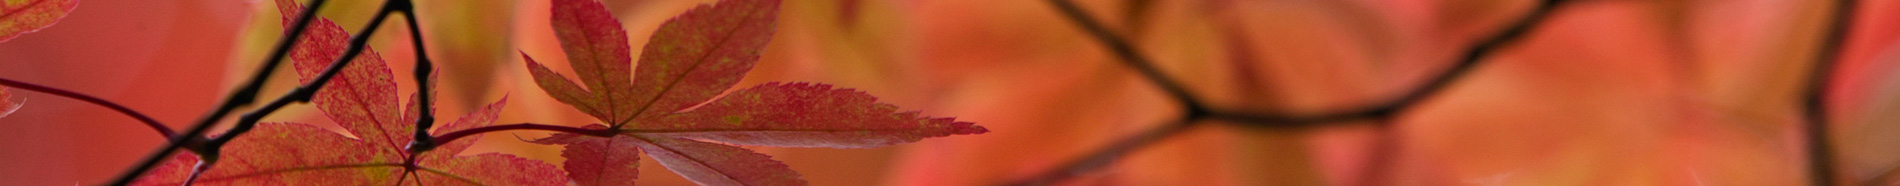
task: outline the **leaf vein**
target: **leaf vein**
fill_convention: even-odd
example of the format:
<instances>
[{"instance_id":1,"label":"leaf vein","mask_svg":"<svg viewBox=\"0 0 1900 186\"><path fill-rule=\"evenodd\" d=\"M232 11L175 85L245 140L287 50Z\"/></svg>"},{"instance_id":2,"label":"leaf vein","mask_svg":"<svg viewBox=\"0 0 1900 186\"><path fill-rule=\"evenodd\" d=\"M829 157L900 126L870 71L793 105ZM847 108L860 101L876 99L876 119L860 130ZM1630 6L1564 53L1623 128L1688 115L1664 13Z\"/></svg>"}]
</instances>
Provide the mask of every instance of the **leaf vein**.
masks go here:
<instances>
[{"instance_id":1,"label":"leaf vein","mask_svg":"<svg viewBox=\"0 0 1900 186\"><path fill-rule=\"evenodd\" d=\"M692 62L693 64L689 65L685 72L677 76L667 80L667 85L663 86L660 92L652 98L648 100L646 104L639 109L635 111L633 115L614 124L614 128L618 128L620 125L639 117L661 98L665 97L671 90L676 85L686 76L690 75L714 53L725 46L725 45L739 30L744 28L747 23L752 21L752 14L756 12L756 11L747 11L741 18L739 23L737 24L716 42L713 47L700 55L699 59Z\"/></svg>"},{"instance_id":2,"label":"leaf vein","mask_svg":"<svg viewBox=\"0 0 1900 186\"><path fill-rule=\"evenodd\" d=\"M641 140L667 151L672 152L691 161L693 163L709 169L713 169L720 174L717 175L738 183L738 179L724 172L724 170L719 170L703 160L688 155L682 151L663 145L659 144L654 140L639 136L632 136L635 138ZM744 185L747 183L740 183L739 184Z\"/></svg>"}]
</instances>

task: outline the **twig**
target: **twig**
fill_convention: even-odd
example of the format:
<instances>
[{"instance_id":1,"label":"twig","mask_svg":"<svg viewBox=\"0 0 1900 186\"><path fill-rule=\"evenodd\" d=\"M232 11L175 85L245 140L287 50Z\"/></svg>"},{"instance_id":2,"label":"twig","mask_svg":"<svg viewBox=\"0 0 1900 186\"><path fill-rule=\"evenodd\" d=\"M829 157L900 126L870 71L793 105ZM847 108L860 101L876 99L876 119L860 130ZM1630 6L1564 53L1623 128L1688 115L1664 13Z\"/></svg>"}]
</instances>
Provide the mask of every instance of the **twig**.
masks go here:
<instances>
[{"instance_id":1,"label":"twig","mask_svg":"<svg viewBox=\"0 0 1900 186\"><path fill-rule=\"evenodd\" d=\"M68 90L29 83L4 78L0 78L0 86L5 86L45 93L78 100L96 105L103 106L140 121L160 134L168 138L175 135L175 132L160 122L146 115L119 104L92 96Z\"/></svg>"},{"instance_id":2,"label":"twig","mask_svg":"<svg viewBox=\"0 0 1900 186\"><path fill-rule=\"evenodd\" d=\"M1049 0L1061 13L1111 49L1122 62L1138 70L1144 78L1162 88L1172 97L1186 107L1180 123L1171 124L1132 136L1065 166L1016 182L1015 185L1040 185L1051 184L1104 166L1129 151L1151 143L1193 125L1197 120L1210 119L1229 121L1250 126L1279 127L1306 127L1368 119L1386 120L1442 90L1455 80L1466 75L1479 64L1485 56L1516 41L1549 16L1564 0L1545 0L1524 17L1495 35L1483 39L1469 48L1454 66L1411 91L1392 101L1364 109L1307 116L1231 112L1208 108L1178 83L1165 76L1155 66L1124 39L1117 36L1069 0Z\"/></svg>"},{"instance_id":3,"label":"twig","mask_svg":"<svg viewBox=\"0 0 1900 186\"><path fill-rule=\"evenodd\" d=\"M315 12L323 6L327 0L313 0L300 14L295 24L273 49L270 57L266 59L246 84L225 98L218 108L201 118L183 134L171 136L170 143L145 157L139 164L119 175L110 185L127 185L159 162L165 159L178 149L189 145L193 146L200 141L204 141L203 133L236 108L255 102L255 97L272 72L288 54L289 50L298 42L308 26L315 17Z\"/></svg>"},{"instance_id":4,"label":"twig","mask_svg":"<svg viewBox=\"0 0 1900 186\"><path fill-rule=\"evenodd\" d=\"M1110 49L1124 64L1135 68L1145 78L1150 82L1157 85L1184 107L1184 112L1191 117L1206 114L1204 104L1178 82L1169 78L1154 65L1152 61L1147 58L1133 47L1130 43L1115 34L1105 26L1093 18L1086 12L1069 0L1049 0L1062 14L1080 26L1098 41L1100 41Z\"/></svg>"},{"instance_id":5,"label":"twig","mask_svg":"<svg viewBox=\"0 0 1900 186\"><path fill-rule=\"evenodd\" d=\"M1836 185L1835 163L1831 147L1828 141L1827 110L1825 104L1831 79L1832 70L1844 54L1841 50L1851 26L1855 12L1855 0L1836 0L1828 32L1821 44L1818 52L1815 57L1815 66L1809 74L1808 85L1804 94L1804 109L1803 116L1806 120L1806 134L1811 184L1818 186L1829 186Z\"/></svg>"},{"instance_id":6,"label":"twig","mask_svg":"<svg viewBox=\"0 0 1900 186\"><path fill-rule=\"evenodd\" d=\"M1454 66L1392 101L1366 108L1326 114L1303 116L1276 114L1221 112L1217 111L1209 114L1214 119L1268 127L1305 127L1356 120L1389 117L1411 107L1446 88L1455 80L1468 74L1478 66L1484 57L1501 48L1508 46L1533 29L1536 24L1546 20L1554 9L1567 0L1545 0L1526 15L1495 35L1485 38L1466 50Z\"/></svg>"},{"instance_id":7,"label":"twig","mask_svg":"<svg viewBox=\"0 0 1900 186\"><path fill-rule=\"evenodd\" d=\"M242 115L234 127L223 134L207 143L208 148L217 148L254 128L260 119L291 103L306 103L310 101L317 91L321 89L340 72L367 48L367 41L394 10L390 6L399 1L389 1L380 12L371 18L371 22L349 40L349 45L341 56L310 82L275 100L263 106ZM215 156L202 154L200 156Z\"/></svg>"},{"instance_id":8,"label":"twig","mask_svg":"<svg viewBox=\"0 0 1900 186\"><path fill-rule=\"evenodd\" d=\"M349 45L341 56L310 82L258 108L241 115L234 127L217 137L205 142L199 154L202 162L209 164L215 163L222 147L229 142L253 129L261 119L291 103L308 103L317 92L336 76L367 48L367 41L394 10L390 7L398 1L388 1L384 6L370 21L365 27L349 40Z\"/></svg>"},{"instance_id":9,"label":"twig","mask_svg":"<svg viewBox=\"0 0 1900 186\"><path fill-rule=\"evenodd\" d=\"M430 150L437 145L430 136L429 131L433 124L434 120L431 98L433 93L431 89L429 77L433 75L434 71L433 63L429 58L415 14L413 3L409 0L392 0L393 8L402 14L407 23L416 61L414 69L414 78L416 82L418 99L413 101L422 107L416 122L413 139L409 148L412 153Z\"/></svg>"},{"instance_id":10,"label":"twig","mask_svg":"<svg viewBox=\"0 0 1900 186\"><path fill-rule=\"evenodd\" d=\"M332 79L358 55L366 48L367 41L392 11L390 3L386 3L384 7L371 21L367 26L349 41L349 46L340 57L315 78L311 81L265 105L244 114L240 117L235 126L217 138L204 141L193 148L194 152L199 154L202 162L215 163L221 147L236 137L248 132L253 128L260 119L293 102L308 102L312 96ZM157 153L152 154L138 166L122 175L110 185L126 185L160 162L172 152L188 143L172 143L169 148L162 149ZM301 30L309 24L308 20L314 16L316 8L321 6L322 0L314 2L301 13L299 23L293 29ZM208 124L202 123L189 132L176 138L184 138L202 135ZM289 50L281 50L272 56L282 56ZM278 63L282 58L271 60L271 63ZM289 37L292 41L302 39L298 37ZM229 112L222 108L217 112ZM254 77L254 81L264 77ZM214 113L214 115L224 115L224 113ZM216 120L216 118L211 118L207 120Z\"/></svg>"},{"instance_id":11,"label":"twig","mask_svg":"<svg viewBox=\"0 0 1900 186\"><path fill-rule=\"evenodd\" d=\"M1009 184L1015 186L1040 185L1051 185L1081 175L1106 166L1135 150L1142 148L1178 133L1187 129L1195 122L1190 119L1184 118L1161 125L1156 128L1150 129L1112 143L1107 147L1094 151L1088 156L1066 163L1059 167L1028 178Z\"/></svg>"}]
</instances>

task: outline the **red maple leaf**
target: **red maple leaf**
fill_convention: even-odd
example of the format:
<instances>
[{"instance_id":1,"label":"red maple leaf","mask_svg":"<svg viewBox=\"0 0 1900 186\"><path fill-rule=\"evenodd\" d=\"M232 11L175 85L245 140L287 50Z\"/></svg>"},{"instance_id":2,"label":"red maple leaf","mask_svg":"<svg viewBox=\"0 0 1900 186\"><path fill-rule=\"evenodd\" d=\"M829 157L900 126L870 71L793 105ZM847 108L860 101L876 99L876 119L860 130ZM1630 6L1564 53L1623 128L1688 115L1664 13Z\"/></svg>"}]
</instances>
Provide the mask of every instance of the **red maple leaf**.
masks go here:
<instances>
[{"instance_id":1,"label":"red maple leaf","mask_svg":"<svg viewBox=\"0 0 1900 186\"><path fill-rule=\"evenodd\" d=\"M768 156L728 144L797 147L870 148L917 141L923 138L989 132L981 126L948 118L929 118L914 112L898 112L896 106L875 102L875 98L863 92L810 83L772 83L736 90L718 99L714 98L733 86L758 60L774 31L779 0L722 0L716 5L700 5L663 24L644 48L637 68L631 67L630 51L624 29L597 0L553 0L551 22L576 74L586 86L581 87L523 54L535 82L552 97L604 122L588 128L617 130L620 134L610 138L561 133L535 142L546 144L566 144L564 166L579 185L631 185L637 169L639 152L645 152L669 169L697 183L708 185L804 185L798 174Z\"/></svg>"},{"instance_id":2,"label":"red maple leaf","mask_svg":"<svg viewBox=\"0 0 1900 186\"><path fill-rule=\"evenodd\" d=\"M71 11L77 4L77 0L30 0L24 2L8 1L0 4L0 42L6 41L25 33L34 32L52 25Z\"/></svg>"},{"instance_id":3,"label":"red maple leaf","mask_svg":"<svg viewBox=\"0 0 1900 186\"><path fill-rule=\"evenodd\" d=\"M392 74L377 53L366 48L362 56L355 59L311 99L328 117L343 127L352 138L307 124L293 123L261 123L252 131L236 138L225 146L220 160L198 175L191 175L198 158L191 154L181 154L162 165L136 184L141 185L175 185L195 178L194 184L233 185L373 185L415 183L425 185L565 185L564 173L551 164L504 154L490 153L467 156L454 156L472 144L472 140L452 141L441 145L434 150L411 155L403 149L413 138L413 124L424 106L411 104L399 108ZM327 19L318 19L311 24L291 56L303 82L308 83L344 51L350 35ZM499 100L435 129L434 134L491 125L504 104ZM290 0L277 0L285 20L293 18L303 8ZM405 161L413 157L417 168L410 172Z\"/></svg>"}]
</instances>

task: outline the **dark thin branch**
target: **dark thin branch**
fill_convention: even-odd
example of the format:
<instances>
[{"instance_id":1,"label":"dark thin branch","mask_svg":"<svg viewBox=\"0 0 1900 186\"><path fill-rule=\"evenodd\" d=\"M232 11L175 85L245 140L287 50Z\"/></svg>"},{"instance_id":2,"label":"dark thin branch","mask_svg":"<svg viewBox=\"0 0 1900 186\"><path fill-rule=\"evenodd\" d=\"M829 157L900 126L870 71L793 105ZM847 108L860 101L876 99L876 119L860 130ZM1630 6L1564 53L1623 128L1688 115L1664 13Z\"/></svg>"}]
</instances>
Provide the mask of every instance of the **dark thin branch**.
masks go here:
<instances>
[{"instance_id":1,"label":"dark thin branch","mask_svg":"<svg viewBox=\"0 0 1900 186\"><path fill-rule=\"evenodd\" d=\"M119 104L92 96L68 90L29 83L4 78L0 78L0 86L12 87L22 89L50 94L78 100L96 105L103 106L140 121L160 134L168 138L177 134L162 123L146 115Z\"/></svg>"},{"instance_id":2,"label":"dark thin branch","mask_svg":"<svg viewBox=\"0 0 1900 186\"><path fill-rule=\"evenodd\" d=\"M293 102L309 102L312 96L332 79L367 48L367 41L393 11L387 3L384 8L375 15L368 25L349 41L349 46L340 57L315 78L311 81L263 106L246 113L240 117L235 126L217 138L206 140L193 148L194 152L199 154L202 162L215 163L219 155L221 147L233 139L253 129L260 119ZM158 163L177 148L186 143L173 143L172 148L164 149L150 157L136 168L127 172L111 185L126 185ZM300 19L304 19L314 15L315 7L322 6L318 0L301 12ZM186 137L202 135L204 129L195 126L192 131L180 137ZM305 20L299 20L299 25L292 27L301 31L309 22ZM288 50L274 51L287 54Z\"/></svg>"},{"instance_id":3,"label":"dark thin branch","mask_svg":"<svg viewBox=\"0 0 1900 186\"><path fill-rule=\"evenodd\" d=\"M1537 24L1547 20L1556 7L1567 0L1543 0L1540 4L1521 19L1513 23L1503 31L1481 41L1467 50L1455 66L1395 101L1388 104L1384 107L1401 109L1421 101L1425 98L1444 89L1454 80L1468 74L1487 56L1499 49L1514 43L1534 29ZM1364 112L1378 112L1379 108Z\"/></svg>"},{"instance_id":4,"label":"dark thin branch","mask_svg":"<svg viewBox=\"0 0 1900 186\"><path fill-rule=\"evenodd\" d=\"M110 185L126 185L165 159L180 148L191 146L200 146L194 144L206 140L202 135L225 116L238 107L255 103L255 97L274 70L288 54L289 50L300 40L306 29L314 19L316 13L328 0L313 0L300 14L294 25L273 49L270 57L266 59L246 84L225 98L218 108L201 118L183 134L172 135L169 144L148 155L137 165L118 176Z\"/></svg>"},{"instance_id":5,"label":"dark thin branch","mask_svg":"<svg viewBox=\"0 0 1900 186\"><path fill-rule=\"evenodd\" d=\"M1343 112L1306 116L1299 116L1280 114L1266 114L1223 112L1217 111L1209 114L1211 118L1253 125L1271 127L1305 127L1365 119L1390 117L1418 104L1425 99L1445 89L1457 79L1465 76L1481 64L1484 58L1497 50L1510 45L1534 29L1537 24L1544 21L1564 0L1545 0L1522 18L1495 35L1487 37L1468 48L1452 67L1394 100L1367 108Z\"/></svg>"},{"instance_id":6,"label":"dark thin branch","mask_svg":"<svg viewBox=\"0 0 1900 186\"><path fill-rule=\"evenodd\" d=\"M1092 17L1086 12L1069 0L1049 0L1064 16L1077 24L1098 41L1103 42L1124 64L1135 68L1145 79L1158 86L1184 107L1186 113L1191 116L1206 114L1202 102L1177 81L1169 78L1150 60L1137 50L1126 40L1115 34L1108 28Z\"/></svg>"},{"instance_id":7,"label":"dark thin branch","mask_svg":"<svg viewBox=\"0 0 1900 186\"><path fill-rule=\"evenodd\" d=\"M1014 185L1043 185L1052 184L1105 166L1130 151L1152 143L1193 125L1194 121L1205 119L1223 120L1251 126L1282 127L1306 127L1368 119L1386 120L1449 86L1453 81L1470 73L1487 56L1499 49L1508 46L1529 32L1539 23L1543 22L1564 0L1545 0L1526 15L1495 35L1484 38L1466 50L1454 66L1409 92L1392 101L1364 109L1307 116L1299 116L1283 114L1261 114L1230 112L1207 108L1177 82L1170 79L1125 40L1117 36L1069 0L1049 0L1060 12L1110 48L1122 62L1135 68L1150 82L1162 88L1185 107L1187 114L1176 123L1140 133L1064 166L1014 183Z\"/></svg>"},{"instance_id":8,"label":"dark thin branch","mask_svg":"<svg viewBox=\"0 0 1900 186\"><path fill-rule=\"evenodd\" d=\"M418 97L414 102L422 107L416 122L413 140L410 145L411 153L431 150L437 145L430 136L428 129L432 128L435 119L433 106L431 100L433 92L430 85L430 78L434 72L433 62L428 58L428 53L423 41L423 36L418 25L413 4L410 0L391 0L392 8L401 13L406 21L415 55L417 59L414 69L414 78L417 83Z\"/></svg>"},{"instance_id":9,"label":"dark thin branch","mask_svg":"<svg viewBox=\"0 0 1900 186\"><path fill-rule=\"evenodd\" d=\"M321 89L340 72L367 48L367 41L394 10L390 8L390 4L386 3L383 9L376 14L365 27L349 40L349 45L341 56L310 82L257 109L246 113L240 117L236 125L225 133L207 143L207 147L214 148L219 147L235 138L251 130L262 118L291 103L306 103L310 101L317 91Z\"/></svg>"},{"instance_id":10,"label":"dark thin branch","mask_svg":"<svg viewBox=\"0 0 1900 186\"><path fill-rule=\"evenodd\" d=\"M261 119L292 103L308 103L316 93L326 85L328 81L332 80L358 56L366 49L368 40L393 11L390 4L386 3L383 9L376 14L365 27L349 40L349 45L341 56L310 82L258 108L241 115L234 127L217 137L207 141L199 154L203 162L216 163L221 147L238 137L252 130Z\"/></svg>"},{"instance_id":11,"label":"dark thin branch","mask_svg":"<svg viewBox=\"0 0 1900 186\"><path fill-rule=\"evenodd\" d=\"M1122 13L1123 28L1130 36L1138 38L1143 37L1148 24L1153 18L1152 14L1157 4L1157 0L1126 0Z\"/></svg>"},{"instance_id":12,"label":"dark thin branch","mask_svg":"<svg viewBox=\"0 0 1900 186\"><path fill-rule=\"evenodd\" d=\"M1847 35L1852 28L1856 2L1852 0L1836 0L1828 31L1815 57L1815 66L1809 74L1808 85L1804 94L1804 109L1803 116L1806 120L1806 137L1808 145L1809 171L1812 184L1818 186L1829 186L1836 185L1835 163L1831 145L1828 139L1828 110L1825 104L1831 82L1833 70L1844 54L1841 49L1845 44Z\"/></svg>"},{"instance_id":13,"label":"dark thin branch","mask_svg":"<svg viewBox=\"0 0 1900 186\"><path fill-rule=\"evenodd\" d=\"M1193 119L1187 118L1182 118L1122 139L1110 144L1106 147L1094 151L1081 159L1074 160L1054 169L1008 184L1014 186L1043 185L1051 185L1110 165L1115 161L1138 149L1149 146L1161 140L1179 133L1192 126Z\"/></svg>"},{"instance_id":14,"label":"dark thin branch","mask_svg":"<svg viewBox=\"0 0 1900 186\"><path fill-rule=\"evenodd\" d=\"M441 143L446 143L461 138L482 133L512 130L537 130L561 132L592 136L601 137L611 137L618 134L618 131L609 129L591 129L554 125L527 123L522 123L518 124L496 125L466 129L447 133L433 137L433 141Z\"/></svg>"}]
</instances>

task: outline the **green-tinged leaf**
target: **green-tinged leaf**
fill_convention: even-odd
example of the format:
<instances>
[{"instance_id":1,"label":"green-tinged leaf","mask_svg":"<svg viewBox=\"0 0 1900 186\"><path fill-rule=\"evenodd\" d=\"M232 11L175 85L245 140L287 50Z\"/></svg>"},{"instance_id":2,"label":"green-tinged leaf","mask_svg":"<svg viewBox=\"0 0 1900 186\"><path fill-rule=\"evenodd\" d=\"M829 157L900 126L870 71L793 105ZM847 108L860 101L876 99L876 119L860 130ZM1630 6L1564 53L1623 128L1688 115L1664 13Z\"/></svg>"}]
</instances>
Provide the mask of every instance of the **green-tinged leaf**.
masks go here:
<instances>
[{"instance_id":1,"label":"green-tinged leaf","mask_svg":"<svg viewBox=\"0 0 1900 186\"><path fill-rule=\"evenodd\" d=\"M78 0L6 0L0 2L0 42L4 42L26 33L34 32L52 25L56 23L77 6Z\"/></svg>"}]
</instances>

